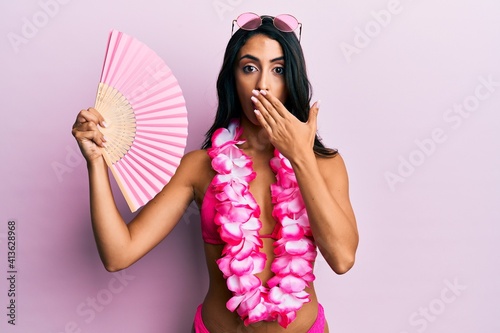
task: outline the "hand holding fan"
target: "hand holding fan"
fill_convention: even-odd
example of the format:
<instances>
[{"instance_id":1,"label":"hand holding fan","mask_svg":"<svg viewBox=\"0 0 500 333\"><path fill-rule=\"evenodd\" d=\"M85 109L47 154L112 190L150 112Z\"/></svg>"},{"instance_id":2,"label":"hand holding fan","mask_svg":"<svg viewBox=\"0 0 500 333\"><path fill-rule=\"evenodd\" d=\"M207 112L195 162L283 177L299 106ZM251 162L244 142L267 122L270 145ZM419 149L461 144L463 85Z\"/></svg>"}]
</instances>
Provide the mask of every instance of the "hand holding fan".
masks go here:
<instances>
[{"instance_id":1,"label":"hand holding fan","mask_svg":"<svg viewBox=\"0 0 500 333\"><path fill-rule=\"evenodd\" d=\"M113 30L110 34L96 100L95 107L103 116L108 126L100 129L106 138L107 144L103 151L103 155L108 166L111 170L132 212L145 204L158 193L173 175L184 153L187 137L187 112L182 92L175 77L161 58L143 43L119 31Z\"/></svg>"}]
</instances>

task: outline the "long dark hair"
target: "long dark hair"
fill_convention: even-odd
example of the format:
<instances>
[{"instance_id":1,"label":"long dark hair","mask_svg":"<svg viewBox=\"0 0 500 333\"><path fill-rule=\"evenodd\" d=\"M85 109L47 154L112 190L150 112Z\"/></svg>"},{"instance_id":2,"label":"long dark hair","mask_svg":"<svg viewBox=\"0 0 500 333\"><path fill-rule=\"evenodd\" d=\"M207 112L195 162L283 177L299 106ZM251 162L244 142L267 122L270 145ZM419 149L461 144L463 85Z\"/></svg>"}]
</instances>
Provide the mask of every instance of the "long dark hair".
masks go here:
<instances>
[{"instance_id":1,"label":"long dark hair","mask_svg":"<svg viewBox=\"0 0 500 333\"><path fill-rule=\"evenodd\" d=\"M284 73L287 99L284 106L302 122L308 121L312 89L307 74L304 56L297 36L292 32L282 32L274 27L271 16L262 16L262 25L257 29L250 31L240 29L235 32L229 41L224 55L223 62L217 81L218 107L214 122L206 134L202 149L211 148L211 137L218 128L227 128L231 119L240 118L242 114L242 107L236 91L235 68L236 58L241 48L253 35L262 34L278 42L283 49L285 66L284 65L285 75ZM316 133L313 149L316 155L328 157L338 154L336 149L326 148Z\"/></svg>"}]
</instances>

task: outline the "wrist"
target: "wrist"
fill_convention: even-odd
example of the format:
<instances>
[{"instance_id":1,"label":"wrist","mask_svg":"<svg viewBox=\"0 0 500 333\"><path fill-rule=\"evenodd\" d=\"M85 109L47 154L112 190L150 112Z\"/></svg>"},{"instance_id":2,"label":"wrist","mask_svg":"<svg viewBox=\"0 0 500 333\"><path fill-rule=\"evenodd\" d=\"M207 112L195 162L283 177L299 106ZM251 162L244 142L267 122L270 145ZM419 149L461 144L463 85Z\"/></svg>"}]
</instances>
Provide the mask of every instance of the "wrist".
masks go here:
<instances>
[{"instance_id":1,"label":"wrist","mask_svg":"<svg viewBox=\"0 0 500 333\"><path fill-rule=\"evenodd\" d=\"M87 169L90 171L102 168L107 166L104 159L102 155L101 156L94 158L90 160L87 160Z\"/></svg>"},{"instance_id":2,"label":"wrist","mask_svg":"<svg viewBox=\"0 0 500 333\"><path fill-rule=\"evenodd\" d=\"M293 158L289 160L295 172L297 172L301 170L305 170L310 169L311 166L316 165L316 157L314 152L313 149L311 149L307 151L302 153L296 154Z\"/></svg>"}]
</instances>

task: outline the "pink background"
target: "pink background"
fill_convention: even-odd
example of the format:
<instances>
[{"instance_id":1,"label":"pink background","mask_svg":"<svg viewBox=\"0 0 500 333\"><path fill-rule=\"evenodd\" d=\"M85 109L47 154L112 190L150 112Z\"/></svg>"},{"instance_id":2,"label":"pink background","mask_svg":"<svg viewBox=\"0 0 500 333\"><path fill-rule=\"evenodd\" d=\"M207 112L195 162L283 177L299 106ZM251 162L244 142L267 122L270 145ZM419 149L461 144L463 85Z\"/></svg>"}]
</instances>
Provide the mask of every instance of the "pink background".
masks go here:
<instances>
[{"instance_id":1,"label":"pink background","mask_svg":"<svg viewBox=\"0 0 500 333\"><path fill-rule=\"evenodd\" d=\"M87 171L69 130L79 110L93 105L108 33L113 27L139 38L165 59L182 85L190 115L188 150L197 149L213 116L216 103L214 86L233 18L245 11L267 14L292 13L303 23L302 42L316 99L322 99L319 131L326 144L338 148L345 158L350 174L352 202L356 212L361 236L356 266L346 275L337 277L322 260L318 260L316 285L332 332L412 333L417 332L500 332L499 312L500 166L500 42L500 3L496 0L425 1L400 0L324 1L274 0L102 1L30 0L1 2L0 38L2 102L0 216L0 287L0 332L45 333L78 332L189 332L196 306L203 300L207 282L198 215L192 206L170 236L142 260L122 273L106 273L98 257L89 222ZM17 220L17 326L7 325L7 221ZM118 191L116 200L127 219L132 216Z\"/></svg>"}]
</instances>

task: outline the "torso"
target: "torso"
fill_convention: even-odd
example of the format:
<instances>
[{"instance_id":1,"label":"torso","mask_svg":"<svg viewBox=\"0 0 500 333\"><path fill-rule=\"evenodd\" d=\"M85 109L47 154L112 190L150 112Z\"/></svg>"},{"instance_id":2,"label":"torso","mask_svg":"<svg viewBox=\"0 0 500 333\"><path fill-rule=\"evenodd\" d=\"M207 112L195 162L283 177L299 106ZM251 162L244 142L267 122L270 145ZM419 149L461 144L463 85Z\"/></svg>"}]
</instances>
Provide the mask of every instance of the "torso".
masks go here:
<instances>
[{"instance_id":1,"label":"torso","mask_svg":"<svg viewBox=\"0 0 500 333\"><path fill-rule=\"evenodd\" d=\"M226 332L250 332L257 333L272 332L301 333L306 332L313 324L316 318L318 306L316 294L312 282L310 287L304 290L310 294L311 302L307 303L298 311L296 319L285 329L276 322L261 322L245 327L238 314L230 312L226 307L226 303L232 296L232 292L228 290L225 279L215 261L221 257L223 246L205 243L204 248L210 281L208 291L204 301L202 313L203 320L209 331L221 333ZM252 157L254 170L258 176L250 183L250 190L260 207L261 211L260 219L262 223L261 234L271 234L276 223L272 216L272 207L270 190L270 185L276 181L275 175L268 164L272 156L272 152L264 154L255 154L251 151L243 150L246 154ZM200 208L205 192L213 178L215 173L211 166L211 159L204 150L196 152L197 158L200 162L197 167L197 175L201 175L194 187L194 198ZM267 254L266 268L260 273L256 275L260 278L264 285L274 274L270 269L274 256L273 239L263 238L264 247L260 250ZM328 332L327 327L324 332Z\"/></svg>"}]
</instances>

